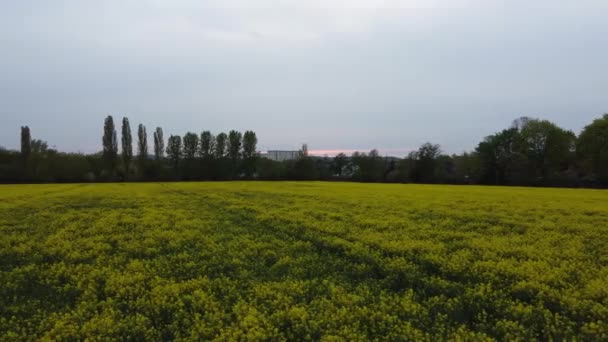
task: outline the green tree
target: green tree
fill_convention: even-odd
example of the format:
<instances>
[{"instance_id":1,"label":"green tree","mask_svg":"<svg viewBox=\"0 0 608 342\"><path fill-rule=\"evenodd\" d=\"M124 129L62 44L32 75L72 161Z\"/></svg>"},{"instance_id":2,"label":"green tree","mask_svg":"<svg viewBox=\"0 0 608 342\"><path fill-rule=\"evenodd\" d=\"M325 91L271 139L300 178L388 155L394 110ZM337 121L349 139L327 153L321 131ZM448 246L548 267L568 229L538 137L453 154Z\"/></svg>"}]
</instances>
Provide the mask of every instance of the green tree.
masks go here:
<instances>
[{"instance_id":1,"label":"green tree","mask_svg":"<svg viewBox=\"0 0 608 342\"><path fill-rule=\"evenodd\" d=\"M224 133L219 133L216 138L215 149L215 156L218 158L223 158L226 154L226 147L228 136Z\"/></svg>"},{"instance_id":2,"label":"green tree","mask_svg":"<svg viewBox=\"0 0 608 342\"><path fill-rule=\"evenodd\" d=\"M30 128L27 126L22 126L21 129L21 155L23 162L24 169L25 168L27 168L27 163L30 157L31 153L31 139Z\"/></svg>"},{"instance_id":3,"label":"green tree","mask_svg":"<svg viewBox=\"0 0 608 342\"><path fill-rule=\"evenodd\" d=\"M563 129L551 122L544 120L531 119L523 125L520 130L523 152L527 156L530 168L530 176L543 181L549 178L559 177L560 172L567 170L569 166L569 161L574 154L575 150L576 137L574 133Z\"/></svg>"},{"instance_id":4,"label":"green tree","mask_svg":"<svg viewBox=\"0 0 608 342\"><path fill-rule=\"evenodd\" d=\"M127 117L124 117L122 121L122 133L121 137L122 147L122 157L125 169L126 177L130 176L129 175L130 163L133 157L132 140L131 130L129 121Z\"/></svg>"},{"instance_id":5,"label":"green tree","mask_svg":"<svg viewBox=\"0 0 608 342\"><path fill-rule=\"evenodd\" d=\"M377 182L383 179L384 163L377 150L373 149L369 154L356 152L351 156L352 164L353 162L354 171L353 178L356 180L366 182Z\"/></svg>"},{"instance_id":6,"label":"green tree","mask_svg":"<svg viewBox=\"0 0 608 342\"><path fill-rule=\"evenodd\" d=\"M608 114L605 114L603 117L595 120L590 124L586 126L580 135L577 142L577 155L584 170L588 174L605 184L608 184Z\"/></svg>"},{"instance_id":7,"label":"green tree","mask_svg":"<svg viewBox=\"0 0 608 342\"><path fill-rule=\"evenodd\" d=\"M413 162L413 166L410 177L414 182L431 183L438 181L437 175L439 170L438 167L438 159L441 154L441 149L439 145L429 143L425 143L416 151L410 153L408 158Z\"/></svg>"},{"instance_id":8,"label":"green tree","mask_svg":"<svg viewBox=\"0 0 608 342\"><path fill-rule=\"evenodd\" d=\"M228 135L228 146L227 146L229 158L235 161L240 157L241 152L242 138L242 134L239 132L235 130L231 130Z\"/></svg>"},{"instance_id":9,"label":"green tree","mask_svg":"<svg viewBox=\"0 0 608 342\"><path fill-rule=\"evenodd\" d=\"M118 153L117 138L115 127L113 119L111 115L106 117L104 124L104 132L102 140L103 148L102 156L106 167L111 174L115 173L116 161Z\"/></svg>"},{"instance_id":10,"label":"green tree","mask_svg":"<svg viewBox=\"0 0 608 342\"><path fill-rule=\"evenodd\" d=\"M477 146L476 151L480 161L481 175L483 183L500 184L506 184L512 182L521 182L525 178L520 174L524 173L526 160L524 155L521 151L521 136L517 127L506 129L501 132L487 137Z\"/></svg>"},{"instance_id":11,"label":"green tree","mask_svg":"<svg viewBox=\"0 0 608 342\"><path fill-rule=\"evenodd\" d=\"M243 135L242 142L243 140L243 149L242 153L243 159L243 165L246 176L250 177L254 175L256 171L257 147L257 137L255 132L251 131L246 131Z\"/></svg>"},{"instance_id":12,"label":"green tree","mask_svg":"<svg viewBox=\"0 0 608 342\"><path fill-rule=\"evenodd\" d=\"M243 141L243 149L242 154L244 159L251 159L255 157L256 156L257 142L258 142L257 137L255 132L251 131L246 131L243 136L242 143Z\"/></svg>"},{"instance_id":13,"label":"green tree","mask_svg":"<svg viewBox=\"0 0 608 342\"><path fill-rule=\"evenodd\" d=\"M167 148L166 152L169 159L172 163L175 169L177 170L182 154L182 138L178 135L171 135L168 140L167 144Z\"/></svg>"},{"instance_id":14,"label":"green tree","mask_svg":"<svg viewBox=\"0 0 608 342\"><path fill-rule=\"evenodd\" d=\"M200 139L200 148L199 153L200 157L207 159L208 158L213 156L213 150L215 143L215 139L211 132L207 131L203 131L201 134Z\"/></svg>"},{"instance_id":15,"label":"green tree","mask_svg":"<svg viewBox=\"0 0 608 342\"><path fill-rule=\"evenodd\" d=\"M158 160L162 159L164 156L164 150L165 152L164 143L163 131L161 127L157 127L153 135L154 137L154 149L155 159Z\"/></svg>"},{"instance_id":16,"label":"green tree","mask_svg":"<svg viewBox=\"0 0 608 342\"><path fill-rule=\"evenodd\" d=\"M348 157L343 153L338 153L333 159L332 168L333 174L339 177L341 177L348 162Z\"/></svg>"},{"instance_id":17,"label":"green tree","mask_svg":"<svg viewBox=\"0 0 608 342\"><path fill-rule=\"evenodd\" d=\"M190 160L194 159L198 149L198 135L194 133L190 132L186 133L183 139L183 154L185 159Z\"/></svg>"},{"instance_id":18,"label":"green tree","mask_svg":"<svg viewBox=\"0 0 608 342\"><path fill-rule=\"evenodd\" d=\"M146 128L143 124L139 124L138 129L138 157L140 161L140 162L144 162L147 158L148 154L148 152L147 133Z\"/></svg>"}]
</instances>

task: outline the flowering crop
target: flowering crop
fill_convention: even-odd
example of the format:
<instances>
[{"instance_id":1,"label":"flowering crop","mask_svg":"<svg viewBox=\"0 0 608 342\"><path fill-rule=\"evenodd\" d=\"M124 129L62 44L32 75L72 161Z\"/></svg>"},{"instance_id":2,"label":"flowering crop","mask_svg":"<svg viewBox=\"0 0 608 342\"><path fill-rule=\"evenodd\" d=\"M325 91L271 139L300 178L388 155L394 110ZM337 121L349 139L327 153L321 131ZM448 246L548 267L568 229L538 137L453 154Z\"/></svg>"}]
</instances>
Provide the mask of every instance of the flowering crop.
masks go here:
<instances>
[{"instance_id":1,"label":"flowering crop","mask_svg":"<svg viewBox=\"0 0 608 342\"><path fill-rule=\"evenodd\" d=\"M220 182L210 183L75 184L63 185L2 185L0 189L0 340L82 340L88 338L140 340L427 340L450 339L473 340L608 340L608 192L590 190L298 182Z\"/></svg>"}]
</instances>

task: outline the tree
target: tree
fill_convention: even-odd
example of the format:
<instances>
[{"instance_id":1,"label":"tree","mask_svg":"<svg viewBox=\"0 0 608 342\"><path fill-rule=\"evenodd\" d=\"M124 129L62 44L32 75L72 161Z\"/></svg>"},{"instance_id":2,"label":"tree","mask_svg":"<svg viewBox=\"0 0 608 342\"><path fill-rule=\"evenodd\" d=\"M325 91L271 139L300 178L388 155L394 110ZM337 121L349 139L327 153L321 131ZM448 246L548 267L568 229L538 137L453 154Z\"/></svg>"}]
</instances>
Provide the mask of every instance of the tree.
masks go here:
<instances>
[{"instance_id":1,"label":"tree","mask_svg":"<svg viewBox=\"0 0 608 342\"><path fill-rule=\"evenodd\" d=\"M527 156L530 168L530 175L533 179L537 179L543 181L549 178L553 178L558 177L560 172L567 170L569 166L569 161L575 150L576 137L573 132L564 130L553 123L545 120L530 119L520 130L523 152Z\"/></svg>"},{"instance_id":2,"label":"tree","mask_svg":"<svg viewBox=\"0 0 608 342\"><path fill-rule=\"evenodd\" d=\"M341 177L344 170L348 162L348 157L343 153L338 153L333 159L332 168L333 174L339 177Z\"/></svg>"},{"instance_id":3,"label":"tree","mask_svg":"<svg viewBox=\"0 0 608 342\"><path fill-rule=\"evenodd\" d=\"M244 163L245 172L247 176L251 176L255 173L257 141L257 137L254 131L246 131L243 135L243 150L242 154Z\"/></svg>"},{"instance_id":4,"label":"tree","mask_svg":"<svg viewBox=\"0 0 608 342\"><path fill-rule=\"evenodd\" d=\"M243 149L242 154L244 159L250 159L255 157L256 153L257 141L257 137L255 132L251 131L246 131L243 136Z\"/></svg>"},{"instance_id":5,"label":"tree","mask_svg":"<svg viewBox=\"0 0 608 342\"><path fill-rule=\"evenodd\" d=\"M499 133L487 137L476 147L476 152L480 159L481 175L483 183L502 184L506 184L512 182L520 182L524 181L523 170L525 170L525 157L521 152L521 137L517 127L522 127L515 124L512 128L506 129Z\"/></svg>"},{"instance_id":6,"label":"tree","mask_svg":"<svg viewBox=\"0 0 608 342\"><path fill-rule=\"evenodd\" d=\"M143 124L139 124L138 129L138 155L140 162L144 162L147 158L148 154L147 133L146 128Z\"/></svg>"},{"instance_id":7,"label":"tree","mask_svg":"<svg viewBox=\"0 0 608 342\"><path fill-rule=\"evenodd\" d=\"M31 141L31 151L32 155L38 155L47 153L49 151L47 142L38 139L34 139L32 140Z\"/></svg>"},{"instance_id":8,"label":"tree","mask_svg":"<svg viewBox=\"0 0 608 342\"><path fill-rule=\"evenodd\" d=\"M578 139L576 151L583 168L587 174L605 184L608 184L608 114L604 114L603 117L595 120L584 128Z\"/></svg>"},{"instance_id":9,"label":"tree","mask_svg":"<svg viewBox=\"0 0 608 342\"><path fill-rule=\"evenodd\" d=\"M118 152L117 140L115 127L113 119L111 115L105 118L104 127L104 134L102 139L103 149L102 155L106 166L109 170L111 174L114 172L116 164L116 160Z\"/></svg>"},{"instance_id":10,"label":"tree","mask_svg":"<svg viewBox=\"0 0 608 342\"><path fill-rule=\"evenodd\" d=\"M300 180L310 180L317 179L318 174L315 165L314 161L308 155L308 146L305 144L303 144L298 157L295 161L289 162L292 166L288 174L289 178Z\"/></svg>"},{"instance_id":11,"label":"tree","mask_svg":"<svg viewBox=\"0 0 608 342\"><path fill-rule=\"evenodd\" d=\"M164 150L165 152L164 143L163 131L161 127L157 127L153 135L154 135L154 147L155 159L158 160L162 159L164 156Z\"/></svg>"},{"instance_id":12,"label":"tree","mask_svg":"<svg viewBox=\"0 0 608 342\"><path fill-rule=\"evenodd\" d=\"M201 134L200 139L200 148L199 153L200 157L207 159L208 158L212 156L213 156L214 139L215 139L211 132L207 131L203 131Z\"/></svg>"},{"instance_id":13,"label":"tree","mask_svg":"<svg viewBox=\"0 0 608 342\"><path fill-rule=\"evenodd\" d=\"M235 161L240 157L242 141L242 135L239 131L231 130L228 135L228 147L227 145L228 152L228 156L234 161Z\"/></svg>"},{"instance_id":14,"label":"tree","mask_svg":"<svg viewBox=\"0 0 608 342\"><path fill-rule=\"evenodd\" d=\"M225 133L221 133L217 135L216 139L215 150L215 154L217 158L222 158L225 156L226 152L226 145L228 137Z\"/></svg>"},{"instance_id":15,"label":"tree","mask_svg":"<svg viewBox=\"0 0 608 342\"><path fill-rule=\"evenodd\" d=\"M304 157L308 157L308 146L307 144L303 144L299 152L300 154L300 156Z\"/></svg>"},{"instance_id":16,"label":"tree","mask_svg":"<svg viewBox=\"0 0 608 342\"><path fill-rule=\"evenodd\" d=\"M190 160L194 159L198 149L198 135L194 133L190 132L186 133L183 139L183 152L184 158Z\"/></svg>"},{"instance_id":17,"label":"tree","mask_svg":"<svg viewBox=\"0 0 608 342\"><path fill-rule=\"evenodd\" d=\"M122 146L122 156L125 169L126 176L128 177L129 173L129 169L133 154L132 145L132 139L131 130L128 118L124 116L122 123L122 134L121 138Z\"/></svg>"},{"instance_id":18,"label":"tree","mask_svg":"<svg viewBox=\"0 0 608 342\"><path fill-rule=\"evenodd\" d=\"M377 150L373 149L369 154L356 152L351 157L354 169L353 178L356 180L366 182L373 182L382 181L384 174L384 163Z\"/></svg>"},{"instance_id":19,"label":"tree","mask_svg":"<svg viewBox=\"0 0 608 342\"><path fill-rule=\"evenodd\" d=\"M168 158L172 161L175 169L178 167L180 159L182 155L182 140L180 136L176 135L171 135L168 140L167 146L167 150L166 150Z\"/></svg>"},{"instance_id":20,"label":"tree","mask_svg":"<svg viewBox=\"0 0 608 342\"><path fill-rule=\"evenodd\" d=\"M21 155L24 165L25 168L26 166L31 154L31 139L30 128L27 126L22 126L21 129Z\"/></svg>"},{"instance_id":21,"label":"tree","mask_svg":"<svg viewBox=\"0 0 608 342\"><path fill-rule=\"evenodd\" d=\"M441 154L441 149L439 145L429 143L425 143L416 151L410 153L408 158L413 162L410 178L415 182L430 183L436 182L437 180L438 165L437 160Z\"/></svg>"}]
</instances>

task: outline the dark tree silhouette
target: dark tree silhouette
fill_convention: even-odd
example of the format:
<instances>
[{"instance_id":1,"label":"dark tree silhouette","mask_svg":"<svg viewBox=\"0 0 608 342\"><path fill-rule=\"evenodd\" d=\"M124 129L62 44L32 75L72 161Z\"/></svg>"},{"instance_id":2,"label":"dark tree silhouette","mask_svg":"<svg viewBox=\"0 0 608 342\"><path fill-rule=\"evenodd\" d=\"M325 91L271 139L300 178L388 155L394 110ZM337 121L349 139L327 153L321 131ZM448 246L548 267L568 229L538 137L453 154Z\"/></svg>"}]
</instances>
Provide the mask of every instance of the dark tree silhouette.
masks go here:
<instances>
[{"instance_id":1,"label":"dark tree silhouette","mask_svg":"<svg viewBox=\"0 0 608 342\"><path fill-rule=\"evenodd\" d=\"M256 152L257 144L257 137L254 131L246 131L243 136L243 150L242 155L243 157L244 169L246 176L251 177L255 172L255 166L257 154Z\"/></svg>"},{"instance_id":2,"label":"dark tree silhouette","mask_svg":"<svg viewBox=\"0 0 608 342\"><path fill-rule=\"evenodd\" d=\"M568 167L568 161L574 153L576 137L573 132L564 130L553 123L546 120L531 119L520 129L520 133L522 145L522 153L527 156L530 173L529 177L533 179L543 181L549 179L555 178L560 171Z\"/></svg>"},{"instance_id":3,"label":"dark tree silhouette","mask_svg":"<svg viewBox=\"0 0 608 342\"><path fill-rule=\"evenodd\" d=\"M343 153L339 153L334 157L332 165L332 170L333 174L339 177L341 177L344 170L348 162L348 157Z\"/></svg>"},{"instance_id":4,"label":"dark tree silhouette","mask_svg":"<svg viewBox=\"0 0 608 342\"><path fill-rule=\"evenodd\" d=\"M255 132L251 131L246 131L243 136L243 149L242 153L244 159L249 159L254 158L256 154L257 142L257 137Z\"/></svg>"},{"instance_id":5,"label":"dark tree silhouette","mask_svg":"<svg viewBox=\"0 0 608 342\"><path fill-rule=\"evenodd\" d=\"M143 124L139 124L138 129L138 157L141 163L147 159L148 154L147 133L146 128Z\"/></svg>"},{"instance_id":6,"label":"dark tree silhouette","mask_svg":"<svg viewBox=\"0 0 608 342\"><path fill-rule=\"evenodd\" d=\"M171 135L168 140L166 153L168 157L172 163L175 169L177 169L180 160L182 155L182 138L178 135Z\"/></svg>"},{"instance_id":7,"label":"dark tree silhouette","mask_svg":"<svg viewBox=\"0 0 608 342\"><path fill-rule=\"evenodd\" d=\"M435 182L437 178L438 166L437 160L441 154L441 150L439 145L429 143L425 143L416 151L410 153L408 158L413 162L413 167L411 170L410 178L416 182L429 183Z\"/></svg>"},{"instance_id":8,"label":"dark tree silhouette","mask_svg":"<svg viewBox=\"0 0 608 342\"><path fill-rule=\"evenodd\" d=\"M157 127L154 133L154 149L155 159L157 160L161 160L164 156L165 149L164 146L164 142L163 131L161 127Z\"/></svg>"},{"instance_id":9,"label":"dark tree silhouette","mask_svg":"<svg viewBox=\"0 0 608 342\"><path fill-rule=\"evenodd\" d=\"M125 169L125 174L127 178L129 175L130 164L133 156L132 142L132 138L130 124L128 118L124 117L122 121L122 133L121 137L122 147L122 157Z\"/></svg>"},{"instance_id":10,"label":"dark tree silhouette","mask_svg":"<svg viewBox=\"0 0 608 342\"><path fill-rule=\"evenodd\" d=\"M24 167L27 167L26 166L31 154L31 137L30 128L27 126L22 126L21 129L21 154L23 161Z\"/></svg>"},{"instance_id":11,"label":"dark tree silhouette","mask_svg":"<svg viewBox=\"0 0 608 342\"><path fill-rule=\"evenodd\" d=\"M577 152L583 168L586 173L591 177L591 180L597 180L605 185L608 184L608 114L605 114L602 118L594 120L591 124L585 127L577 142Z\"/></svg>"},{"instance_id":12,"label":"dark tree silhouette","mask_svg":"<svg viewBox=\"0 0 608 342\"><path fill-rule=\"evenodd\" d=\"M183 139L183 155L185 159L192 160L195 158L196 153L198 149L198 135L194 133L189 132L187 133L186 133Z\"/></svg>"},{"instance_id":13,"label":"dark tree silhouette","mask_svg":"<svg viewBox=\"0 0 608 342\"><path fill-rule=\"evenodd\" d=\"M331 159L307 155L307 146L303 145L298 157L294 160L278 161L263 157L256 152L257 137L254 131L221 133L214 137L210 131L204 131L199 135L188 133L185 137L175 136L165 145L162 128L158 127L154 133L154 162L147 160L147 133L144 125L138 125L137 158L142 161L137 173L139 180L229 180L243 177L273 180L336 180L473 184L483 184L608 187L608 113L586 126L578 138L570 131L563 129L548 121L524 117L515 120L512 126L486 138L479 144L474 152L450 155L442 154L438 145L425 144L405 158L381 157L375 149L368 153L355 153L349 159L342 153ZM28 125L21 127L21 152L0 148L0 182L77 182L115 179L119 159L115 124L110 114L104 120L103 151L99 154L63 153L49 147L45 141L32 139ZM132 161L131 132L128 119L124 117L121 138L122 152L120 160L124 160L124 170L128 176ZM163 158L166 150L170 160Z\"/></svg>"},{"instance_id":14,"label":"dark tree silhouette","mask_svg":"<svg viewBox=\"0 0 608 342\"><path fill-rule=\"evenodd\" d=\"M242 138L242 134L239 132L235 130L231 130L228 135L228 154L229 158L235 161L240 157L241 152Z\"/></svg>"},{"instance_id":15,"label":"dark tree silhouette","mask_svg":"<svg viewBox=\"0 0 608 342\"><path fill-rule=\"evenodd\" d=\"M207 159L213 156L214 151L213 150L215 143L215 139L211 132L207 131L203 131L201 134L200 139L200 145L199 156L203 158Z\"/></svg>"},{"instance_id":16,"label":"dark tree silhouette","mask_svg":"<svg viewBox=\"0 0 608 342\"><path fill-rule=\"evenodd\" d=\"M118 154L117 137L114 123L113 119L111 115L105 118L104 127L104 134L102 140L103 146L103 150L102 154L105 165L108 169L111 174L115 171L117 155Z\"/></svg>"},{"instance_id":17,"label":"dark tree silhouette","mask_svg":"<svg viewBox=\"0 0 608 342\"><path fill-rule=\"evenodd\" d=\"M225 133L221 133L216 136L215 152L215 156L218 158L223 158L226 154L226 146L228 137Z\"/></svg>"}]
</instances>

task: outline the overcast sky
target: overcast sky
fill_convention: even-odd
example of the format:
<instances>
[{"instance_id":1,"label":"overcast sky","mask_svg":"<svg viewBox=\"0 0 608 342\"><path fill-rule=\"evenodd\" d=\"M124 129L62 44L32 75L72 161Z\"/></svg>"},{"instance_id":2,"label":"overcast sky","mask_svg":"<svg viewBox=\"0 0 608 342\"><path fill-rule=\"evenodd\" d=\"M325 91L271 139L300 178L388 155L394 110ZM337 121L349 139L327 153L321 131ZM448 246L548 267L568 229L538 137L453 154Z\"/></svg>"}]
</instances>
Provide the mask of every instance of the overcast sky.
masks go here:
<instances>
[{"instance_id":1,"label":"overcast sky","mask_svg":"<svg viewBox=\"0 0 608 342\"><path fill-rule=\"evenodd\" d=\"M441 144L444 151L453 153L470 150L485 136L507 127L513 119L523 115L548 119L576 132L608 110L608 0L407 0L397 1L351 0L216 0L167 0L41 1L15 0L0 3L0 146L18 148L20 125L30 125L33 138L42 139L61 150L89 152L100 150L104 116L112 114L117 122L126 115L134 127L143 122L150 132L157 126L163 127L166 136L194 131L254 130L258 133L259 149L296 149L305 141L311 150L367 150L376 148L385 154L401 156L426 141Z\"/></svg>"}]
</instances>

